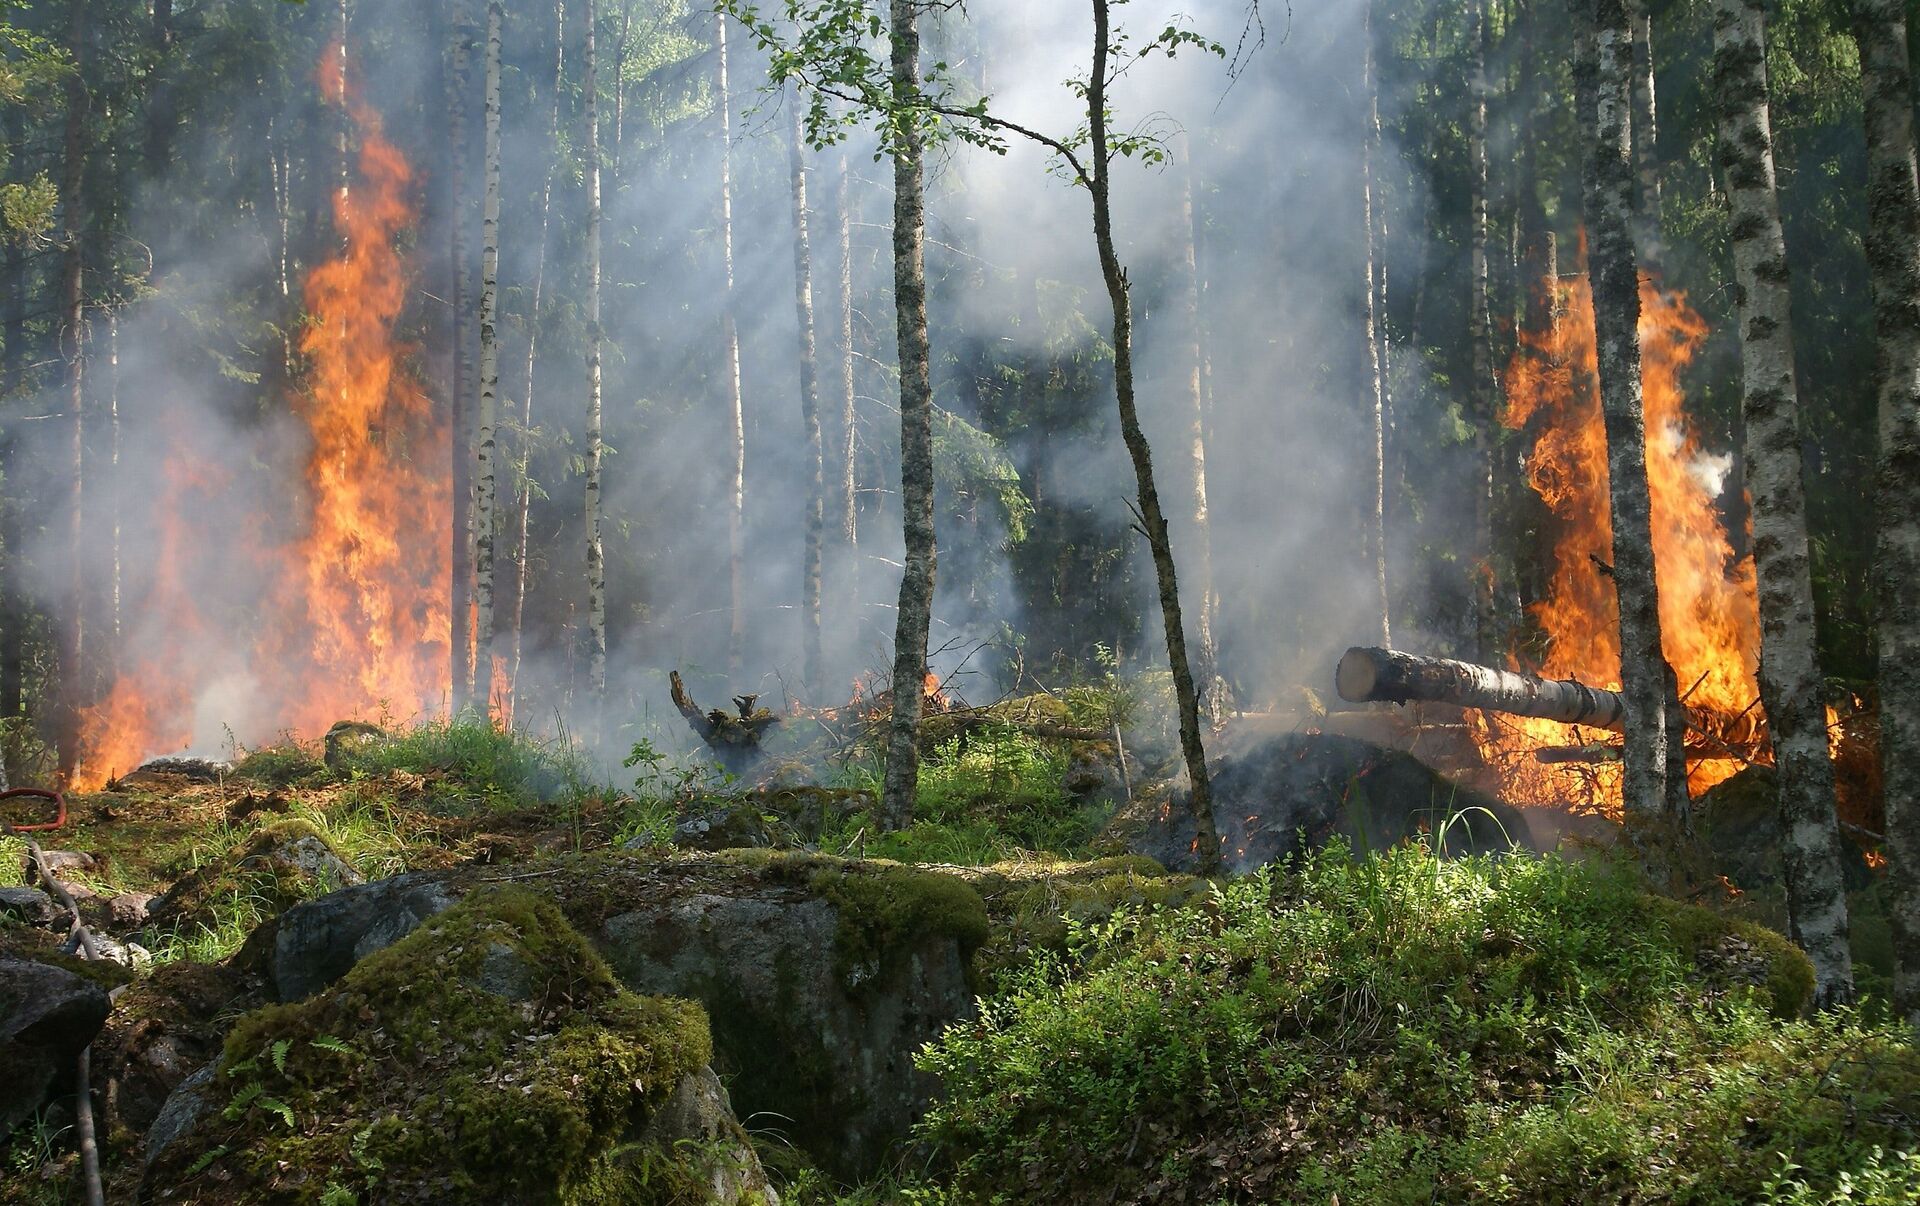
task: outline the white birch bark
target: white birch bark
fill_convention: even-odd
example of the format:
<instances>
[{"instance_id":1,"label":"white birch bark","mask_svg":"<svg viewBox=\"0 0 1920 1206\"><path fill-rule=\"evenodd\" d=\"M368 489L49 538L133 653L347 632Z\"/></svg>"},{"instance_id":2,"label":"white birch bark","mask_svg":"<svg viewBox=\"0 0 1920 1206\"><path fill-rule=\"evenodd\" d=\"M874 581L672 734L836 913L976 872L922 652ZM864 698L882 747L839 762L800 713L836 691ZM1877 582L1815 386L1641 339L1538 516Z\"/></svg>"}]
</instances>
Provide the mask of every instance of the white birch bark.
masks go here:
<instances>
[{"instance_id":1,"label":"white birch bark","mask_svg":"<svg viewBox=\"0 0 1920 1206\"><path fill-rule=\"evenodd\" d=\"M503 12L502 0L488 0L484 97L484 179L479 326L479 403L476 468L475 651L471 699L484 716L492 711L494 684L495 587L496 433L499 381L499 354L497 329L501 154L500 99Z\"/></svg>"},{"instance_id":2,"label":"white birch bark","mask_svg":"<svg viewBox=\"0 0 1920 1206\"><path fill-rule=\"evenodd\" d=\"M585 442L585 510L588 605L588 669L590 697L596 703L604 700L606 688L607 652L605 578L602 533L602 386L601 271L602 209L596 42L597 0L586 0L585 20L584 67L588 217L587 241L588 275L587 318L589 331L587 356L588 388Z\"/></svg>"},{"instance_id":3,"label":"white birch bark","mask_svg":"<svg viewBox=\"0 0 1920 1206\"><path fill-rule=\"evenodd\" d=\"M1746 439L1745 478L1749 494L1762 635L1759 680L1777 767L1790 930L1815 965L1819 1001L1825 1006L1850 1000L1853 984L1834 788L1817 657L1786 248L1779 210L1771 139L1763 0L1716 0L1713 17L1719 156L1730 206L1742 364Z\"/></svg>"}]
</instances>

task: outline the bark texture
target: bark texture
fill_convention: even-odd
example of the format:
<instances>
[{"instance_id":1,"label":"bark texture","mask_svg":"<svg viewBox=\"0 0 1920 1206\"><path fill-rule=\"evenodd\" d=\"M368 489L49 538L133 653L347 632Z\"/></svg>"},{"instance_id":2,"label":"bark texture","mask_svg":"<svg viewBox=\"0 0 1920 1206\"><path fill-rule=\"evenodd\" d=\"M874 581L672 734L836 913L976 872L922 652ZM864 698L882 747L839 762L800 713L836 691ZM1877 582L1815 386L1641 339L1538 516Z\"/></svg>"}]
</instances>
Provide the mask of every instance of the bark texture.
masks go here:
<instances>
[{"instance_id":1,"label":"bark texture","mask_svg":"<svg viewBox=\"0 0 1920 1206\"><path fill-rule=\"evenodd\" d=\"M1898 0L1853 0L1853 25L1861 61L1869 177L1869 225L1866 242L1878 345L1879 434L1877 571L1881 737L1889 863L1890 913L1895 949L1895 1007L1910 1020L1920 1025L1920 174L1916 173L1911 72L1904 5Z\"/></svg>"},{"instance_id":2,"label":"bark texture","mask_svg":"<svg viewBox=\"0 0 1920 1206\"><path fill-rule=\"evenodd\" d=\"M502 0L489 0L487 11L484 112L485 131L480 310L480 377L476 467L475 651L471 698L484 715L492 711L495 680L495 519L497 492L496 435L500 371L497 323L501 165L500 95L503 11Z\"/></svg>"},{"instance_id":3,"label":"bark texture","mask_svg":"<svg viewBox=\"0 0 1920 1206\"><path fill-rule=\"evenodd\" d=\"M451 277L450 301L454 372L450 390L452 512L451 539L451 593L452 707L456 713L468 706L473 673L471 596L473 549L472 403L473 360L468 333L469 290L466 209L468 162L466 108L473 32L469 0L452 0L452 67L448 79L447 100L450 155L448 180Z\"/></svg>"},{"instance_id":4,"label":"bark texture","mask_svg":"<svg viewBox=\"0 0 1920 1206\"><path fill-rule=\"evenodd\" d=\"M1372 27L1372 0L1365 0L1363 11L1363 87L1367 108L1367 123L1362 150L1362 216L1365 223L1365 301L1364 310L1368 382L1367 449L1370 492L1365 543L1377 639L1382 646L1392 646L1386 540L1386 417L1385 364L1381 325L1385 283L1381 241L1376 236L1375 160L1382 144Z\"/></svg>"},{"instance_id":5,"label":"bark texture","mask_svg":"<svg viewBox=\"0 0 1920 1206\"><path fill-rule=\"evenodd\" d=\"M905 554L898 602L887 757L881 804L881 824L900 829L911 823L917 787L919 730L936 570L931 414L932 404L924 255L924 142L920 127L911 119L903 122L892 148L895 176L893 251L900 390L902 507ZM919 37L914 0L890 0L891 86L895 106L906 111L919 86Z\"/></svg>"},{"instance_id":6,"label":"bark texture","mask_svg":"<svg viewBox=\"0 0 1920 1206\"><path fill-rule=\"evenodd\" d=\"M1490 293L1487 126L1489 83L1486 64L1489 39L1487 0L1473 0L1471 20L1474 51L1468 130L1469 168L1469 282L1468 331L1470 358L1469 392L1474 435L1474 560L1475 638L1481 657L1492 657L1501 645L1496 602L1495 478L1494 461L1499 424L1494 377Z\"/></svg>"},{"instance_id":7,"label":"bark texture","mask_svg":"<svg viewBox=\"0 0 1920 1206\"><path fill-rule=\"evenodd\" d=\"M1088 181L1097 251L1112 310L1116 395L1122 433L1135 472L1140 516L1153 558L1172 677L1176 694L1182 752L1190 782L1189 805L1196 824L1195 860L1204 874L1219 867L1220 847L1213 812L1210 778L1206 763L1193 670L1188 653L1176 570L1168 526L1158 495L1150 447L1141 426L1136 403L1132 363L1132 319L1129 282L1117 254L1112 227L1106 96L1110 56L1112 51L1109 0L1092 0L1094 21L1093 61L1087 89L1091 170Z\"/></svg>"},{"instance_id":8,"label":"bark texture","mask_svg":"<svg viewBox=\"0 0 1920 1206\"><path fill-rule=\"evenodd\" d=\"M853 252L852 247L853 199L849 158L844 150L839 155L836 206L838 222L838 316L840 413L834 448L834 525L845 573L844 598L857 608L861 600L858 548L858 500L856 458L857 421L853 313Z\"/></svg>"},{"instance_id":9,"label":"bark texture","mask_svg":"<svg viewBox=\"0 0 1920 1206\"><path fill-rule=\"evenodd\" d=\"M1382 648L1354 647L1345 652L1336 669L1336 689L1341 698L1350 702L1439 702L1610 730L1623 729L1627 708L1620 692L1587 686L1572 680L1551 680L1453 660L1424 657Z\"/></svg>"},{"instance_id":10,"label":"bark texture","mask_svg":"<svg viewBox=\"0 0 1920 1206\"><path fill-rule=\"evenodd\" d=\"M605 698L607 664L606 595L602 524L602 361L604 334L601 328L601 271L602 209L596 41L597 0L585 0L584 77L587 162L588 221L587 237L588 277L587 318L589 328L587 357L588 389L585 443L585 521L587 537L588 645L589 692L595 701Z\"/></svg>"},{"instance_id":11,"label":"bark texture","mask_svg":"<svg viewBox=\"0 0 1920 1206\"><path fill-rule=\"evenodd\" d=\"M822 553L825 521L825 475L812 284L812 265L808 221L807 175L802 105L796 95L789 105L789 160L794 224L795 298L798 333L802 427L806 444L806 486L801 594L803 675L806 691L811 695L824 687L821 640Z\"/></svg>"},{"instance_id":12,"label":"bark texture","mask_svg":"<svg viewBox=\"0 0 1920 1206\"><path fill-rule=\"evenodd\" d=\"M1715 83L1720 160L1730 205L1742 360L1746 487L1752 499L1752 525L1762 637L1759 679L1778 771L1790 930L1814 963L1820 1001L1830 1005L1851 999L1853 983L1834 785L1817 657L1786 248L1775 187L1763 0L1716 0L1714 15Z\"/></svg>"},{"instance_id":13,"label":"bark texture","mask_svg":"<svg viewBox=\"0 0 1920 1206\"><path fill-rule=\"evenodd\" d=\"M1599 380L1607 439L1614 578L1619 602L1623 693L1628 704L1622 799L1644 861L1657 881L1668 872L1657 836L1648 832L1660 822L1684 823L1685 818L1670 816L1674 803L1667 791L1669 737L1665 706L1670 674L1662 650L1646 462L1640 350L1638 268L1634 233L1634 181L1629 144L1631 42L1624 0L1571 0L1576 22L1585 26L1575 82L1587 95L1589 153L1584 174L1584 210L1590 237L1589 270L1594 301Z\"/></svg>"}]
</instances>

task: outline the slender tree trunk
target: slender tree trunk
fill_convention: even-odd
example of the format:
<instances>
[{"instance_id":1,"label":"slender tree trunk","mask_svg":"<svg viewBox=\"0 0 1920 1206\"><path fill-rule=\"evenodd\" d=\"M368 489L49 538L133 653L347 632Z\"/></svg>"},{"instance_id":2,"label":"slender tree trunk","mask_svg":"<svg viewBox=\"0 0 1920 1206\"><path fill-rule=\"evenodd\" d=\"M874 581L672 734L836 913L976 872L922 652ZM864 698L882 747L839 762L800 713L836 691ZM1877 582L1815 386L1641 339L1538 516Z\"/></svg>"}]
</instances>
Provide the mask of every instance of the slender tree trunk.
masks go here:
<instances>
[{"instance_id":1,"label":"slender tree trunk","mask_svg":"<svg viewBox=\"0 0 1920 1206\"><path fill-rule=\"evenodd\" d=\"M858 543L858 493L856 475L857 416L856 411L856 357L853 322L853 253L851 236L854 204L848 155L843 149L839 155L836 206L838 221L838 326L840 378L840 421L836 436L834 473L836 530L845 571L844 596L850 607L858 608L861 601Z\"/></svg>"},{"instance_id":2,"label":"slender tree trunk","mask_svg":"<svg viewBox=\"0 0 1920 1206\"><path fill-rule=\"evenodd\" d=\"M471 612L472 558L472 458L471 407L472 357L468 336L468 253L466 215L468 156L466 117L470 48L473 34L467 0L453 0L453 48L447 100L450 150L448 218L450 235L451 282L450 299L454 373L450 393L452 512L451 538L451 654L452 708L456 714L469 705L473 674Z\"/></svg>"},{"instance_id":3,"label":"slender tree trunk","mask_svg":"<svg viewBox=\"0 0 1920 1206\"><path fill-rule=\"evenodd\" d=\"M894 221L894 276L900 386L902 515L905 555L898 602L887 757L881 805L881 823L890 830L904 827L912 822L917 786L918 740L936 571L932 445L932 403L924 257L923 136L916 122L907 120L892 146L895 174ZM919 40L914 0L890 0L892 97L896 106L906 111L919 86Z\"/></svg>"},{"instance_id":4,"label":"slender tree trunk","mask_svg":"<svg viewBox=\"0 0 1920 1206\"><path fill-rule=\"evenodd\" d=\"M1641 228L1642 257L1649 263L1656 261L1660 229L1660 189L1658 168L1656 102L1651 16L1647 0L1628 0L1632 37L1632 142Z\"/></svg>"},{"instance_id":5,"label":"slender tree trunk","mask_svg":"<svg viewBox=\"0 0 1920 1206\"><path fill-rule=\"evenodd\" d=\"M1669 734L1666 709L1670 673L1662 650L1646 465L1641 366L1637 327L1640 314L1638 268L1633 229L1633 177L1629 149L1629 93L1630 39L1624 0L1572 0L1576 21L1584 27L1576 73L1578 85L1590 95L1582 107L1591 118L1585 133L1591 141L1584 177L1585 215L1591 241L1589 258L1598 351L1598 372L1607 439L1613 543L1613 573L1620 614L1621 678L1628 707L1622 792L1630 832L1654 881L1664 883L1672 873L1665 848L1672 828L1686 819L1669 815L1674 803L1667 790Z\"/></svg>"},{"instance_id":6,"label":"slender tree trunk","mask_svg":"<svg viewBox=\"0 0 1920 1206\"><path fill-rule=\"evenodd\" d=\"M824 541L825 511L824 451L820 413L808 214L807 181L802 105L797 94L790 99L789 158L794 223L795 293L799 345L802 428L807 442L805 520L801 610L804 684L810 698L824 687L821 641L822 546Z\"/></svg>"},{"instance_id":7,"label":"slender tree trunk","mask_svg":"<svg viewBox=\"0 0 1920 1206\"><path fill-rule=\"evenodd\" d=\"M1197 247L1198 229L1193 193L1193 166L1190 139L1181 162L1181 306L1186 329L1183 349L1186 435L1198 605L1196 611L1197 669L1201 708L1210 725L1217 726L1225 719L1218 684L1218 657L1209 603L1213 593L1212 541L1207 481L1208 437L1203 381L1202 325Z\"/></svg>"},{"instance_id":8,"label":"slender tree trunk","mask_svg":"<svg viewBox=\"0 0 1920 1206\"><path fill-rule=\"evenodd\" d=\"M602 538L602 380L601 277L602 203L596 49L597 23L596 0L586 0L585 19L584 71L588 207L587 251L588 261L588 398L585 441L585 524L587 533L588 649L590 699L596 704L603 702L606 694L607 648L604 554Z\"/></svg>"},{"instance_id":9,"label":"slender tree trunk","mask_svg":"<svg viewBox=\"0 0 1920 1206\"><path fill-rule=\"evenodd\" d=\"M1384 348L1380 338L1381 296L1385 287L1380 245L1376 242L1375 160L1380 148L1380 124L1372 26L1373 0L1363 0L1363 90L1367 106L1367 127L1363 135L1362 164L1362 218L1365 225L1365 332L1369 392L1364 404L1368 407L1368 468L1371 490L1365 542L1369 564L1372 609L1377 623L1373 635L1382 647L1392 647L1386 542L1386 416Z\"/></svg>"},{"instance_id":10,"label":"slender tree trunk","mask_svg":"<svg viewBox=\"0 0 1920 1206\"><path fill-rule=\"evenodd\" d=\"M1878 346L1879 438L1877 567L1879 684L1891 923L1895 937L1895 1010L1920 1026L1920 177L1916 173L1911 72L1904 4L1899 0L1853 0L1853 26L1861 60L1869 176L1869 227L1866 240Z\"/></svg>"},{"instance_id":11,"label":"slender tree trunk","mask_svg":"<svg viewBox=\"0 0 1920 1206\"><path fill-rule=\"evenodd\" d=\"M122 554L123 510L118 492L113 492L108 498L109 556L109 589L106 652L102 660L109 680L118 674L123 631L122 590L123 559ZM109 305L107 309L107 414L109 446L108 450L107 481L120 481L122 442L120 410L120 366L117 311Z\"/></svg>"},{"instance_id":12,"label":"slender tree trunk","mask_svg":"<svg viewBox=\"0 0 1920 1206\"><path fill-rule=\"evenodd\" d=\"M1468 329L1475 456L1473 461L1475 638L1480 658L1491 661L1501 646L1496 609L1494 458L1498 424L1494 379L1489 282L1489 246L1487 126L1489 85L1486 65L1489 36L1488 0L1474 0L1471 17L1474 59L1468 129L1469 173L1470 268Z\"/></svg>"},{"instance_id":13,"label":"slender tree trunk","mask_svg":"<svg viewBox=\"0 0 1920 1206\"><path fill-rule=\"evenodd\" d=\"M171 162L171 145L177 118L177 110L172 79L175 36L173 25L173 0L152 0L149 42L154 64L148 86L148 117L146 155L149 175L155 178L163 176Z\"/></svg>"},{"instance_id":14,"label":"slender tree trunk","mask_svg":"<svg viewBox=\"0 0 1920 1206\"><path fill-rule=\"evenodd\" d=\"M483 222L480 309L480 402L478 426L475 583L476 603L476 643L471 698L484 716L491 713L495 680L495 591L496 429L500 372L497 327L501 155L500 96L503 10L501 0L488 0L484 110L485 133Z\"/></svg>"},{"instance_id":15,"label":"slender tree trunk","mask_svg":"<svg viewBox=\"0 0 1920 1206\"><path fill-rule=\"evenodd\" d=\"M540 233L532 291L527 314L527 350L516 482L515 577L508 624L510 646L506 693L509 715L516 701L523 645L523 626L529 562L529 528L532 494L530 471L538 342L550 232L553 183L559 150L561 93L565 80L565 0L555 0L555 63L547 140L548 156L542 192Z\"/></svg>"},{"instance_id":16,"label":"slender tree trunk","mask_svg":"<svg viewBox=\"0 0 1920 1206\"><path fill-rule=\"evenodd\" d=\"M1087 151L1091 164L1090 190L1098 255L1112 310L1116 393L1123 437L1136 473L1139 509L1154 561L1171 671L1176 694L1182 750L1190 780L1189 804L1196 827L1194 853L1198 867L1209 873L1218 867L1220 854L1193 673L1187 650L1176 571L1167 524L1158 496L1149 444L1141 427L1134 394L1129 283L1115 246L1112 229L1106 99L1111 42L1109 0L1093 0L1094 28L1093 62L1087 92L1090 138Z\"/></svg>"},{"instance_id":17,"label":"slender tree trunk","mask_svg":"<svg viewBox=\"0 0 1920 1206\"><path fill-rule=\"evenodd\" d=\"M724 286L722 323L727 433L730 455L727 501L727 519L729 570L729 614L728 667L730 678L739 676L745 648L744 547L745 442L734 266L732 201L732 138L727 15L717 14L716 36L718 55L716 102L720 114L722 147L720 191Z\"/></svg>"},{"instance_id":18,"label":"slender tree trunk","mask_svg":"<svg viewBox=\"0 0 1920 1206\"><path fill-rule=\"evenodd\" d=\"M71 469L66 512L68 551L71 563L66 614L59 623L59 684L56 737L60 779L67 782L78 764L85 671L86 639L83 618L89 596L85 566L85 398L84 311L86 118L89 99L86 82L90 61L91 23L90 0L69 0L69 49L75 66L66 84L61 199L63 218L59 313L61 351L69 412Z\"/></svg>"},{"instance_id":19,"label":"slender tree trunk","mask_svg":"<svg viewBox=\"0 0 1920 1206\"><path fill-rule=\"evenodd\" d=\"M1791 934L1814 962L1820 1003L1832 1006L1852 999L1853 982L1834 783L1817 655L1786 248L1777 199L1771 139L1763 0L1715 0L1714 32L1719 154L1731 208L1747 441L1746 480L1752 508L1762 641L1759 680L1778 773L1787 899Z\"/></svg>"}]
</instances>

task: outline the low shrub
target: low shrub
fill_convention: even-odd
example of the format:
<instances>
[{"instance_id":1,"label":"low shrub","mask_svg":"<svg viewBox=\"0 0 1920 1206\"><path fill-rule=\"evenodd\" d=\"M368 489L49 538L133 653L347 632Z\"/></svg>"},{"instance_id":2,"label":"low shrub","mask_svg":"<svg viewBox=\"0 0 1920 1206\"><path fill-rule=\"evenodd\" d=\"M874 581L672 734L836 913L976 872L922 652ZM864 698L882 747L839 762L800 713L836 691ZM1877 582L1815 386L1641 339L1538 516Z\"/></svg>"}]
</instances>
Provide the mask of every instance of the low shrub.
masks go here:
<instances>
[{"instance_id":1,"label":"low shrub","mask_svg":"<svg viewBox=\"0 0 1920 1206\"><path fill-rule=\"evenodd\" d=\"M1920 1065L1907 1033L1847 1014L1782 1021L1776 992L1798 969L1757 968L1751 985L1729 984L1695 964L1712 913L1649 898L1625 870L1524 856L1440 861L1416 846L1355 860L1336 845L1286 873L1266 872L1219 888L1198 908L1119 912L1069 934L1069 951L1012 971L976 1021L955 1028L921 1057L946 1087L920 1132L950 1163L952 1188L976 1200L1081 1199L1112 1194L1208 1201L1744 1202L1762 1200L1911 1201ZM1785 944L1769 960L1805 963Z\"/></svg>"}]
</instances>

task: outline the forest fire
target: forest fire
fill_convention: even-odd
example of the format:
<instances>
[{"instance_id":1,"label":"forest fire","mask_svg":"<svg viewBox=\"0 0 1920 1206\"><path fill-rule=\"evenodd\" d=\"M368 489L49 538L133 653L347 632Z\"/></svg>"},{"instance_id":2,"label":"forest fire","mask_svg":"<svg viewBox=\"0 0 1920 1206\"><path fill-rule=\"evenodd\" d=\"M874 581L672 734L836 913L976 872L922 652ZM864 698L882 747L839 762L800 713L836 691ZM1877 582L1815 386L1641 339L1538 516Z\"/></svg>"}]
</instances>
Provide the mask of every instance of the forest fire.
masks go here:
<instances>
[{"instance_id":1,"label":"forest fire","mask_svg":"<svg viewBox=\"0 0 1920 1206\"><path fill-rule=\"evenodd\" d=\"M1681 377L1707 335L1706 325L1681 296L1642 279L1640 329L1653 530L1664 646L1687 706L1758 735L1761 717L1755 673L1759 648L1757 599L1751 564L1736 560L1715 501L1726 466L1707 454L1685 412ZM1555 540L1549 590L1530 612L1545 642L1539 673L1614 689L1620 685L1617 604L1607 568L1612 552L1605 434L1598 391L1591 292L1584 274L1551 283L1559 319L1547 331L1526 333L1507 375L1507 427L1537 434L1525 464L1529 484L1552 512ZM1564 805L1616 814L1621 806L1619 763L1588 760L1542 763L1537 751L1601 740L1605 734L1538 719L1475 712L1471 720L1488 763L1499 770L1501 795L1519 804ZM1731 776L1765 741L1743 751L1689 744L1689 786L1697 793Z\"/></svg>"},{"instance_id":2,"label":"forest fire","mask_svg":"<svg viewBox=\"0 0 1920 1206\"><path fill-rule=\"evenodd\" d=\"M450 523L451 500L440 468L449 454L449 433L405 365L411 350L394 337L410 284L409 267L394 244L415 219L413 174L401 151L383 135L379 115L344 81L338 47L321 58L319 84L325 97L343 98L360 141L355 180L334 197L334 219L342 250L310 271L303 288L308 319L298 344L307 364L306 388L292 405L311 443L290 505L302 521L290 539L264 542L252 555L269 574L251 658L260 710L241 739L258 740L280 732L317 733L341 718L411 710L443 700L448 686L448 547L439 536ZM217 542L223 534L196 530L196 517L221 514L221 507L186 503L220 495L190 449L174 449L168 461L161 509L157 586L142 607L171 638L127 668L85 720L84 749L72 786L90 790L153 755L180 749L194 738L192 702L217 672L198 657L192 636L203 628L190 591L175 578L167 546Z\"/></svg>"}]
</instances>

